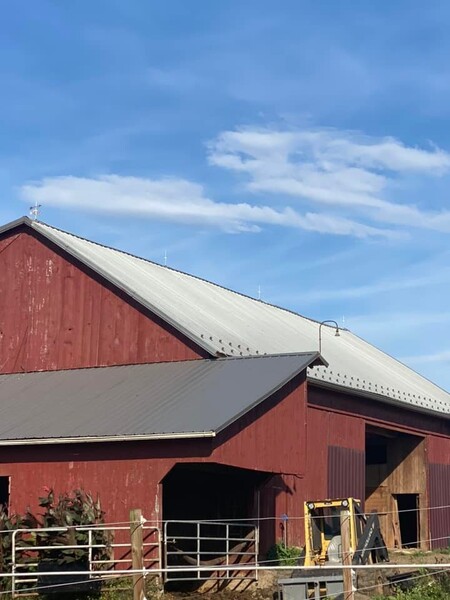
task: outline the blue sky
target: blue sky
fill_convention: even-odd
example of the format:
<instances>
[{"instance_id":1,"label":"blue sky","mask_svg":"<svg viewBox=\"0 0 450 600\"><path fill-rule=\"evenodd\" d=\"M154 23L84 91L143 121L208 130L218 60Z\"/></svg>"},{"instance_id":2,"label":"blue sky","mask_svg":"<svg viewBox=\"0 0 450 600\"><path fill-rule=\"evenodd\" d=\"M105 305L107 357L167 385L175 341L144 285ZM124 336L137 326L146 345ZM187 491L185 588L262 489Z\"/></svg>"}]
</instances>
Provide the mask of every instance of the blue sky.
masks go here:
<instances>
[{"instance_id":1,"label":"blue sky","mask_svg":"<svg viewBox=\"0 0 450 600\"><path fill-rule=\"evenodd\" d=\"M26 213L35 200L43 205L40 219L52 225L163 263L165 251L169 265L201 276L255 297L282 305L319 320L334 319L450 390L450 205L448 192L450 185L450 5L441 2L340 0L244 1L106 0L67 2L18 0L1 8L0 55L2 133L0 137L0 220L5 223Z\"/></svg>"}]
</instances>

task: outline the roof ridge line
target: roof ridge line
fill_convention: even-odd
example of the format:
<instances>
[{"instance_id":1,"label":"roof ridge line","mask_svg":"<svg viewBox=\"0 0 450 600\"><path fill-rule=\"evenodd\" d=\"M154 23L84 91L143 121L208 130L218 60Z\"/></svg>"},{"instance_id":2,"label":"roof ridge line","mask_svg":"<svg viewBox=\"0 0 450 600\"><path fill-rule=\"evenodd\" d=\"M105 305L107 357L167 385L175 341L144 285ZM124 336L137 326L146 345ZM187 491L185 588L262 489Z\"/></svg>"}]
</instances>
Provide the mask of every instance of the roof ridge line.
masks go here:
<instances>
[{"instance_id":1,"label":"roof ridge line","mask_svg":"<svg viewBox=\"0 0 450 600\"><path fill-rule=\"evenodd\" d=\"M41 225L83 241L130 257L153 265L162 269L167 269L171 271L200 281L255 302L263 304L294 315L316 324L320 325L321 321L312 318L299 313L291 309L260 299L254 298L249 295L209 280L203 277L165 265L163 265L153 260L98 242L89 239L82 236L54 226L39 220L31 221L28 217L24 217L29 221L29 224L33 229L35 224ZM338 327L343 330L347 328L342 327Z\"/></svg>"}]
</instances>

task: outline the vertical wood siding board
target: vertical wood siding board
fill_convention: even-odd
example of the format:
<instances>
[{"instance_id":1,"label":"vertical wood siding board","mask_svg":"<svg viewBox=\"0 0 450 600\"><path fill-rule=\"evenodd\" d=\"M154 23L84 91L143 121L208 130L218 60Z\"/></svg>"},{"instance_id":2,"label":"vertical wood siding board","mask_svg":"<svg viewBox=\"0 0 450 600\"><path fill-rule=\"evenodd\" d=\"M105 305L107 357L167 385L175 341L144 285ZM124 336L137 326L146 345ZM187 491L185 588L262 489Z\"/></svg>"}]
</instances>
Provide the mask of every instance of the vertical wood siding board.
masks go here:
<instances>
[{"instance_id":1,"label":"vertical wood siding board","mask_svg":"<svg viewBox=\"0 0 450 600\"><path fill-rule=\"evenodd\" d=\"M43 242L38 235L22 230L12 244L6 246L0 254L0 326L3 336L0 340L0 372L34 371L186 359L206 357L206 353L172 327L142 307L97 275L49 243Z\"/></svg>"}]
</instances>

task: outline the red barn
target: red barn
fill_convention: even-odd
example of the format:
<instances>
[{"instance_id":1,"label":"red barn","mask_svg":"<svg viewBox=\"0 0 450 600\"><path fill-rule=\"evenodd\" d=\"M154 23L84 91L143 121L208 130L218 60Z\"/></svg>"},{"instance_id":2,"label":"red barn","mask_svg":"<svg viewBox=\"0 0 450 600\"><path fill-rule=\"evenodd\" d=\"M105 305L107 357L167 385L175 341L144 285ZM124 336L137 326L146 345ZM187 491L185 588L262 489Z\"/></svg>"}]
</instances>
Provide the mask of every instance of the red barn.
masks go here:
<instances>
[{"instance_id":1,"label":"red barn","mask_svg":"<svg viewBox=\"0 0 450 600\"><path fill-rule=\"evenodd\" d=\"M159 520L277 518L262 529L264 548L278 536L281 516L300 517L304 499L353 496L363 499L367 510L379 510L388 547L400 543L422 547L447 545L450 534L450 394L346 330L335 336L335 328L250 298L195 277L63 232L40 222L24 218L0 228L0 501L8 503L11 511L21 511L35 502L45 484L61 491L82 487L100 495L108 521L126 521L130 507L139 505L146 517ZM289 543L302 543L302 520L289 520ZM320 339L324 361L317 351Z\"/></svg>"}]
</instances>

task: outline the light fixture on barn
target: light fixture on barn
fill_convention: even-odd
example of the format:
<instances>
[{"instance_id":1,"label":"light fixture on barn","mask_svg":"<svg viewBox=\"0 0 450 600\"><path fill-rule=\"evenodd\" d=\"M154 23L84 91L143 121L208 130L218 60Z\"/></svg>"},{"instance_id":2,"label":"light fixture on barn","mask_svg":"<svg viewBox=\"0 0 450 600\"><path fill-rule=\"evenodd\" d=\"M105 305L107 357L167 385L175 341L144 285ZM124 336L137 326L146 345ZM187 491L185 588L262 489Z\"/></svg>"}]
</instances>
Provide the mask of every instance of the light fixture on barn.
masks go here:
<instances>
[{"instance_id":1,"label":"light fixture on barn","mask_svg":"<svg viewBox=\"0 0 450 600\"><path fill-rule=\"evenodd\" d=\"M333 324L335 327L335 337L339 337L340 335L340 331L338 323L334 320L323 320L319 325L319 353L321 353L322 347L322 339L321 335L322 331L322 326L326 324Z\"/></svg>"}]
</instances>

